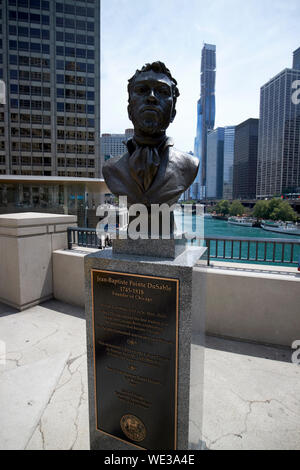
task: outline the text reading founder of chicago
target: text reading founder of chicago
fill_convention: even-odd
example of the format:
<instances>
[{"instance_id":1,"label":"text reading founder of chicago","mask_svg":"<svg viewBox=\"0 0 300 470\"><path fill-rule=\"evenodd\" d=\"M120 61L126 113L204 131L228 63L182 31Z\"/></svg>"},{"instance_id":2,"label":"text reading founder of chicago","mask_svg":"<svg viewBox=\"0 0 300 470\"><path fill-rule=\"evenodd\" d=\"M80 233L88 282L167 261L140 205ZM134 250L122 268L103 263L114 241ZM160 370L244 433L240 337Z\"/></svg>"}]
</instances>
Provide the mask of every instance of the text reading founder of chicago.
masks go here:
<instances>
[{"instance_id":1,"label":"text reading founder of chicago","mask_svg":"<svg viewBox=\"0 0 300 470\"><path fill-rule=\"evenodd\" d=\"M139 202L146 205L167 203L171 205L177 202L180 196L192 183L197 175L198 167L198 159L189 154L180 151L174 148L172 140L166 136L166 130L175 117L176 111L175 107L177 98L179 94L176 81L163 63L158 61L151 64L147 64L130 79L128 85L129 102L128 107L128 115L134 126L134 137L127 142L127 151L123 156L110 159L103 167L103 175L106 183L111 192L117 196L127 196L128 206Z\"/></svg>"}]
</instances>

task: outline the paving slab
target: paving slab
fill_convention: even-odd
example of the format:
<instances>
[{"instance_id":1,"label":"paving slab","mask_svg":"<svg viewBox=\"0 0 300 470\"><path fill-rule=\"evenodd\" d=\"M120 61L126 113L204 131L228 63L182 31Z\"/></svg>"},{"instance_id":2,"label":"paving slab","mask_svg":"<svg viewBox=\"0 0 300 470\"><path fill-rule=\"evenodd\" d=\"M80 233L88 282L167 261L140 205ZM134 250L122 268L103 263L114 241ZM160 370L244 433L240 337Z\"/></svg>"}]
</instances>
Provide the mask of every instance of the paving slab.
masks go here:
<instances>
[{"instance_id":1,"label":"paving slab","mask_svg":"<svg viewBox=\"0 0 300 470\"><path fill-rule=\"evenodd\" d=\"M44 410L50 399L67 362L68 358L68 354L56 354L50 358L35 362L28 365L7 370L1 374L0 401L0 420L1 424L0 431L0 450L24 450L32 435L39 421Z\"/></svg>"},{"instance_id":2,"label":"paving slab","mask_svg":"<svg viewBox=\"0 0 300 470\"><path fill-rule=\"evenodd\" d=\"M260 450L300 450L300 366L291 363L291 351L287 348L278 348L243 342L226 340L221 338L207 337L205 357L204 400L204 414L203 439L209 449Z\"/></svg>"}]
</instances>

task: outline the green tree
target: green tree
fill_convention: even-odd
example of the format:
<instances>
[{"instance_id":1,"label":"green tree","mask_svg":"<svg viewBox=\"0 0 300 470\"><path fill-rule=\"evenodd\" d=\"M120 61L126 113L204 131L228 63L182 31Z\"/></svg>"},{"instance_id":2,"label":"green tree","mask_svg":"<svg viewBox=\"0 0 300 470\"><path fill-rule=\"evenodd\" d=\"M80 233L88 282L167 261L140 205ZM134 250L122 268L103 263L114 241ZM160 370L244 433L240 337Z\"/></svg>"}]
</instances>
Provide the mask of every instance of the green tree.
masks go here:
<instances>
[{"instance_id":1,"label":"green tree","mask_svg":"<svg viewBox=\"0 0 300 470\"><path fill-rule=\"evenodd\" d=\"M230 206L229 211L229 212L231 216L240 216L244 214L245 210L245 208L241 202L237 200L234 200Z\"/></svg>"},{"instance_id":2,"label":"green tree","mask_svg":"<svg viewBox=\"0 0 300 470\"><path fill-rule=\"evenodd\" d=\"M229 201L225 200L220 200L215 207L215 209L216 213L221 215L224 216L229 215L230 205Z\"/></svg>"},{"instance_id":3,"label":"green tree","mask_svg":"<svg viewBox=\"0 0 300 470\"><path fill-rule=\"evenodd\" d=\"M257 218L258 219L267 219L269 216L269 205L268 201L263 200L259 200L255 205L253 209L253 216Z\"/></svg>"},{"instance_id":4,"label":"green tree","mask_svg":"<svg viewBox=\"0 0 300 470\"><path fill-rule=\"evenodd\" d=\"M269 216L271 220L292 221L296 221L297 219L297 215L288 202L280 200L280 204L276 204Z\"/></svg>"}]
</instances>

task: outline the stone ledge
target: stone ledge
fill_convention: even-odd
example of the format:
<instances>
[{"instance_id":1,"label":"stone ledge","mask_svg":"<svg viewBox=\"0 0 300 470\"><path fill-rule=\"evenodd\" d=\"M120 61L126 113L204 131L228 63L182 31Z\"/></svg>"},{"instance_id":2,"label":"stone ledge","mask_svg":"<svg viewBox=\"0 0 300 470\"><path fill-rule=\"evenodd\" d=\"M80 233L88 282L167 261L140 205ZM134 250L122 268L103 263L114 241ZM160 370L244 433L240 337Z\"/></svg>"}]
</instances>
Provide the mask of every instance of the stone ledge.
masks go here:
<instances>
[{"instance_id":1,"label":"stone ledge","mask_svg":"<svg viewBox=\"0 0 300 470\"><path fill-rule=\"evenodd\" d=\"M0 215L0 227L25 227L34 226L64 224L71 224L77 222L77 216L73 215L55 214L49 213L27 212L22 213L6 214Z\"/></svg>"}]
</instances>

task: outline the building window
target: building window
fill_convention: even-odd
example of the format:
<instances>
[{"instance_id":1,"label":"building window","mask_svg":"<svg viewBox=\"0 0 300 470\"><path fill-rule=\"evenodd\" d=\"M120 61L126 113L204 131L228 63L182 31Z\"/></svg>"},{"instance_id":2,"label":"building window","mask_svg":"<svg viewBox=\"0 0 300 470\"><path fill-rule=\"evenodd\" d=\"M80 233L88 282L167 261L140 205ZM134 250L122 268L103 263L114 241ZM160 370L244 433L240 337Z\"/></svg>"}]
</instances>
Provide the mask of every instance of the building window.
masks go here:
<instances>
[{"instance_id":1,"label":"building window","mask_svg":"<svg viewBox=\"0 0 300 470\"><path fill-rule=\"evenodd\" d=\"M15 84L11 84L10 87L10 92L14 94L17 94L18 92L18 85Z\"/></svg>"},{"instance_id":2,"label":"building window","mask_svg":"<svg viewBox=\"0 0 300 470\"><path fill-rule=\"evenodd\" d=\"M56 69L59 70L64 70L64 60L57 60L56 63Z\"/></svg>"},{"instance_id":3,"label":"building window","mask_svg":"<svg viewBox=\"0 0 300 470\"><path fill-rule=\"evenodd\" d=\"M67 14L75 14L75 6L73 5L65 4L64 7L64 12Z\"/></svg>"},{"instance_id":4,"label":"building window","mask_svg":"<svg viewBox=\"0 0 300 470\"><path fill-rule=\"evenodd\" d=\"M40 0L30 0L30 8L39 9L40 9Z\"/></svg>"},{"instance_id":5,"label":"building window","mask_svg":"<svg viewBox=\"0 0 300 470\"><path fill-rule=\"evenodd\" d=\"M42 25L49 25L49 16L42 15Z\"/></svg>"},{"instance_id":6,"label":"building window","mask_svg":"<svg viewBox=\"0 0 300 470\"><path fill-rule=\"evenodd\" d=\"M13 97L10 101L12 109L13 108L18 108L18 101L17 99L13 99Z\"/></svg>"},{"instance_id":7,"label":"building window","mask_svg":"<svg viewBox=\"0 0 300 470\"><path fill-rule=\"evenodd\" d=\"M64 53L64 47L62 46L56 46L56 54L58 55L62 55L63 57Z\"/></svg>"},{"instance_id":8,"label":"building window","mask_svg":"<svg viewBox=\"0 0 300 470\"><path fill-rule=\"evenodd\" d=\"M50 50L49 45L46 44L42 44L42 53L45 54L49 54L50 52Z\"/></svg>"},{"instance_id":9,"label":"building window","mask_svg":"<svg viewBox=\"0 0 300 470\"><path fill-rule=\"evenodd\" d=\"M87 39L85 35L77 34L76 37L76 42L79 44L85 44L87 43Z\"/></svg>"},{"instance_id":10,"label":"building window","mask_svg":"<svg viewBox=\"0 0 300 470\"><path fill-rule=\"evenodd\" d=\"M57 31L56 34L56 40L58 41L62 41L63 43L64 39L64 33L59 31Z\"/></svg>"},{"instance_id":11,"label":"building window","mask_svg":"<svg viewBox=\"0 0 300 470\"><path fill-rule=\"evenodd\" d=\"M76 51L76 57L81 58L86 58L86 50L84 49L77 48Z\"/></svg>"},{"instance_id":12,"label":"building window","mask_svg":"<svg viewBox=\"0 0 300 470\"><path fill-rule=\"evenodd\" d=\"M76 20L76 28L80 30L86 30L86 22L81 20Z\"/></svg>"},{"instance_id":13,"label":"building window","mask_svg":"<svg viewBox=\"0 0 300 470\"><path fill-rule=\"evenodd\" d=\"M16 11L11 11L10 9L9 14L9 20L16 20Z\"/></svg>"},{"instance_id":14,"label":"building window","mask_svg":"<svg viewBox=\"0 0 300 470\"><path fill-rule=\"evenodd\" d=\"M64 112L64 103L58 102L57 105L57 111L60 112Z\"/></svg>"},{"instance_id":15,"label":"building window","mask_svg":"<svg viewBox=\"0 0 300 470\"><path fill-rule=\"evenodd\" d=\"M65 40L66 42L70 42L74 43L75 41L75 34L66 32L65 35Z\"/></svg>"},{"instance_id":16,"label":"building window","mask_svg":"<svg viewBox=\"0 0 300 470\"><path fill-rule=\"evenodd\" d=\"M94 23L87 22L87 30L90 31L94 32Z\"/></svg>"},{"instance_id":17,"label":"building window","mask_svg":"<svg viewBox=\"0 0 300 470\"><path fill-rule=\"evenodd\" d=\"M56 12L64 13L63 12L63 5L62 3L58 3L57 1L56 6Z\"/></svg>"},{"instance_id":18,"label":"building window","mask_svg":"<svg viewBox=\"0 0 300 470\"><path fill-rule=\"evenodd\" d=\"M31 42L30 47L31 52L40 52L41 50L41 44L39 43L32 43Z\"/></svg>"},{"instance_id":19,"label":"building window","mask_svg":"<svg viewBox=\"0 0 300 470\"><path fill-rule=\"evenodd\" d=\"M17 41L13 40L9 40L9 49L14 50L18 49L17 48Z\"/></svg>"},{"instance_id":20,"label":"building window","mask_svg":"<svg viewBox=\"0 0 300 470\"><path fill-rule=\"evenodd\" d=\"M17 65L18 63L18 57L15 55L9 55L9 61L10 65Z\"/></svg>"},{"instance_id":21,"label":"building window","mask_svg":"<svg viewBox=\"0 0 300 470\"><path fill-rule=\"evenodd\" d=\"M74 29L75 27L75 22L74 20L69 18L65 18L65 26L66 28L70 28Z\"/></svg>"},{"instance_id":22,"label":"building window","mask_svg":"<svg viewBox=\"0 0 300 470\"><path fill-rule=\"evenodd\" d=\"M12 35L17 35L17 27L14 25L9 25L9 34Z\"/></svg>"},{"instance_id":23,"label":"building window","mask_svg":"<svg viewBox=\"0 0 300 470\"><path fill-rule=\"evenodd\" d=\"M28 37L28 35L29 29L26 27L18 27L18 34L19 36Z\"/></svg>"}]
</instances>

